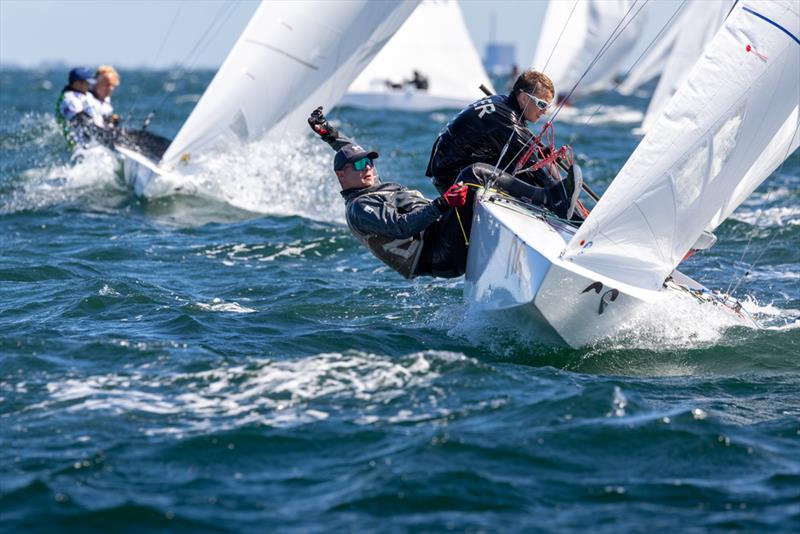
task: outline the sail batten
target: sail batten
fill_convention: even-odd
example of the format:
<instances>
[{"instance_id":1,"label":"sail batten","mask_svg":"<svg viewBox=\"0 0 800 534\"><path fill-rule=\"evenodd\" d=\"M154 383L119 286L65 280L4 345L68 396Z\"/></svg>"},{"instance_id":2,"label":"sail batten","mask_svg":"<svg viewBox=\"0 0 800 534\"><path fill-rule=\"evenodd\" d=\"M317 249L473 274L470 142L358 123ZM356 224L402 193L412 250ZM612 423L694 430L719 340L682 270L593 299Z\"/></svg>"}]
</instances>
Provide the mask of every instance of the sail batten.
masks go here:
<instances>
[{"instance_id":1,"label":"sail batten","mask_svg":"<svg viewBox=\"0 0 800 534\"><path fill-rule=\"evenodd\" d=\"M788 0L771 2L744 1L738 4L659 117L568 246L564 256L579 265L635 286L658 289L703 231L720 223L798 146L796 132L800 99L800 47L786 32L749 13L753 11L778 24L794 36L800 33L800 17L797 5Z\"/></svg>"}]
</instances>

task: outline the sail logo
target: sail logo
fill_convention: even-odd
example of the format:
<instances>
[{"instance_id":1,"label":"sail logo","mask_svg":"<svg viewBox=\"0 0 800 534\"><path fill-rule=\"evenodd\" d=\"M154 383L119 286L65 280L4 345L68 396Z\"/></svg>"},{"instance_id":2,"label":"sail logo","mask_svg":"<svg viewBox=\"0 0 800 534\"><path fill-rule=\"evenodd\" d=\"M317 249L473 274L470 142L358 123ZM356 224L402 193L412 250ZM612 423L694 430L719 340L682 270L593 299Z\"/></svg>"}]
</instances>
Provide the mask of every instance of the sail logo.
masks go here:
<instances>
[{"instance_id":1,"label":"sail logo","mask_svg":"<svg viewBox=\"0 0 800 534\"><path fill-rule=\"evenodd\" d=\"M758 52L749 44L745 45L745 50L747 53L751 53L755 55L760 59L765 62L768 60L768 57Z\"/></svg>"},{"instance_id":2,"label":"sail logo","mask_svg":"<svg viewBox=\"0 0 800 534\"><path fill-rule=\"evenodd\" d=\"M581 250L576 255L580 255L593 246L593 241L590 241L586 242L585 240L581 240L579 244L581 246Z\"/></svg>"}]
</instances>

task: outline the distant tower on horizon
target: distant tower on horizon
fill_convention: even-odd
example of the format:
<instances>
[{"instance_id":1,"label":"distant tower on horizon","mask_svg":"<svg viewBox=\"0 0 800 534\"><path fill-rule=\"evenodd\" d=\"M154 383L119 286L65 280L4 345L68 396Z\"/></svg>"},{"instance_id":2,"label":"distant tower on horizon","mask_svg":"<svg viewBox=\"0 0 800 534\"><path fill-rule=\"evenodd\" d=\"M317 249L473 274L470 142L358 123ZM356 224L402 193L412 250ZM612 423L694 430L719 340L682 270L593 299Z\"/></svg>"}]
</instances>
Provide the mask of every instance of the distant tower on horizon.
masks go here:
<instances>
[{"instance_id":1,"label":"distant tower on horizon","mask_svg":"<svg viewBox=\"0 0 800 534\"><path fill-rule=\"evenodd\" d=\"M516 63L516 48L515 44L508 42L500 42L496 41L496 14L493 10L490 14L490 36L485 48L485 53L483 61L485 69L492 75L504 75L510 72L512 68Z\"/></svg>"}]
</instances>

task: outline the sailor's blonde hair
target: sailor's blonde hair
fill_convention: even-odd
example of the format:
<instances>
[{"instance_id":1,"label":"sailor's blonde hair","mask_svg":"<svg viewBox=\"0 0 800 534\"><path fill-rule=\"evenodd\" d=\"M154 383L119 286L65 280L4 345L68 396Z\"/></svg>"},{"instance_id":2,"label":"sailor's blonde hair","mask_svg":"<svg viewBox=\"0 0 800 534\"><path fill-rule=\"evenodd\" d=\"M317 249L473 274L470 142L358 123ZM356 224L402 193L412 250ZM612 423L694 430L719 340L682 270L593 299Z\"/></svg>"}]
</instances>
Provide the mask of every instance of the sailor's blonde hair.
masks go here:
<instances>
[{"instance_id":1,"label":"sailor's blonde hair","mask_svg":"<svg viewBox=\"0 0 800 534\"><path fill-rule=\"evenodd\" d=\"M104 76L108 77L109 81L115 85L119 85L120 81L119 75L115 68L109 65L102 65L97 68L95 75L95 79L99 79Z\"/></svg>"}]
</instances>

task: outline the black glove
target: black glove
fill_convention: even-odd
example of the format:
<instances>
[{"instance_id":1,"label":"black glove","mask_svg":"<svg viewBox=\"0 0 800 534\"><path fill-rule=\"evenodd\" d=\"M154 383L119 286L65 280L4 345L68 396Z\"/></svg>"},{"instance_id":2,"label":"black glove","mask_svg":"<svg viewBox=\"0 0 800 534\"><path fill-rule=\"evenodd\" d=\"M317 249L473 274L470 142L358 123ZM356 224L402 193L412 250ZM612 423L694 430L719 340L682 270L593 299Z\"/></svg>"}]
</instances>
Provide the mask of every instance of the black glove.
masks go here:
<instances>
[{"instance_id":1,"label":"black glove","mask_svg":"<svg viewBox=\"0 0 800 534\"><path fill-rule=\"evenodd\" d=\"M314 110L308 118L308 123L312 130L324 140L329 143L335 141L339 134L335 127L331 126L324 114L322 105Z\"/></svg>"}]
</instances>

